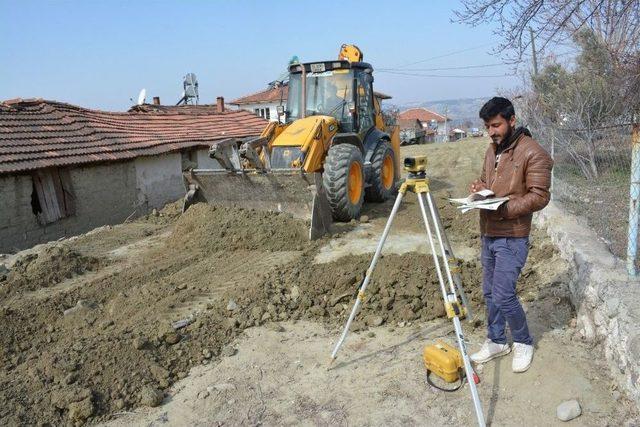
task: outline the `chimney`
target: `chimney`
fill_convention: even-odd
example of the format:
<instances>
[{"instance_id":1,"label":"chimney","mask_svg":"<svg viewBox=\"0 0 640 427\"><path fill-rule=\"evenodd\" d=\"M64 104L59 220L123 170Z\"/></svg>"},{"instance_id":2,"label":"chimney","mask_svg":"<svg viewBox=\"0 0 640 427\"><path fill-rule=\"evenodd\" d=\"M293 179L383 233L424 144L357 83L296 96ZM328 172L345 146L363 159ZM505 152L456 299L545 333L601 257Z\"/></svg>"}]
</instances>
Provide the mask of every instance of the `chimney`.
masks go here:
<instances>
[{"instance_id":1,"label":"chimney","mask_svg":"<svg viewBox=\"0 0 640 427\"><path fill-rule=\"evenodd\" d=\"M217 104L217 112L220 113L225 111L224 98L220 96L216 98Z\"/></svg>"},{"instance_id":2,"label":"chimney","mask_svg":"<svg viewBox=\"0 0 640 427\"><path fill-rule=\"evenodd\" d=\"M154 96L153 99L153 104L156 105L161 105L160 102L160 97L156 96Z\"/></svg>"}]
</instances>

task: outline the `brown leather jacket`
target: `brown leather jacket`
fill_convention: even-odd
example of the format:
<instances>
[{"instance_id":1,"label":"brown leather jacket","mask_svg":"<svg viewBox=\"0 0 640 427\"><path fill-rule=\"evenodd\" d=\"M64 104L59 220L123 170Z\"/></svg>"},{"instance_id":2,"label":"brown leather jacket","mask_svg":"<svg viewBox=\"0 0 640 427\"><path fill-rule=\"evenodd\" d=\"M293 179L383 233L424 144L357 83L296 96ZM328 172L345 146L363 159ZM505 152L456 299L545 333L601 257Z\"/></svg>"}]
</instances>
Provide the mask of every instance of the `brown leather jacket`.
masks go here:
<instances>
[{"instance_id":1,"label":"brown leather jacket","mask_svg":"<svg viewBox=\"0 0 640 427\"><path fill-rule=\"evenodd\" d=\"M495 164L495 155L497 144L491 143L485 154L483 169L480 180L499 197L509 196L510 200L496 211L480 210L480 231L482 236L509 237L524 237L529 236L533 212L543 209L548 203L550 199L550 193L551 173L553 162L547 151L528 135L528 131L524 131L502 152L496 169Z\"/></svg>"}]
</instances>

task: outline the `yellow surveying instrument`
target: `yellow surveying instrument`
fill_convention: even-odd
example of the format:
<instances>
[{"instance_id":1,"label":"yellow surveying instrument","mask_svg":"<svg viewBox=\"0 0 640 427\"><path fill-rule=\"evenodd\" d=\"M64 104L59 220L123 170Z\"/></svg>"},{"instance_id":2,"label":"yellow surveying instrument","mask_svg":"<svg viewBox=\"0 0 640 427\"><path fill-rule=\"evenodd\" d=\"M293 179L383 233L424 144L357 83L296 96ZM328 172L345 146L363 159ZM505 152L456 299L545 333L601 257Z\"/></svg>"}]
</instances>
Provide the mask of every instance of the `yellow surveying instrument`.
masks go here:
<instances>
[{"instance_id":1,"label":"yellow surveying instrument","mask_svg":"<svg viewBox=\"0 0 640 427\"><path fill-rule=\"evenodd\" d=\"M444 302L446 314L453 322L459 350L449 346L443 351L443 346L425 351L424 358L427 365L427 358L433 369L426 367L435 373L442 373L448 379L456 380L461 371L458 367L463 366L469 385L479 426L485 427L484 417L475 382L476 376L469 359L460 321L465 315L471 317L470 309L462 287L458 261L454 256L434 201L429 189L429 182L426 175L427 156L415 156L404 158L404 169L409 172L407 179L402 183L370 265L365 275L352 310L342 333L331 355L331 363L335 360L338 352L346 337L360 305L364 300L366 290L395 217L405 194L409 192L415 193L418 199ZM441 254L443 269L436 247L436 240ZM435 234L435 242L432 230L432 224ZM448 286L448 290L445 284L445 275ZM459 354L461 359L456 357L455 353ZM448 372L453 369L456 373Z\"/></svg>"},{"instance_id":2,"label":"yellow surveying instrument","mask_svg":"<svg viewBox=\"0 0 640 427\"><path fill-rule=\"evenodd\" d=\"M466 378L464 371L464 361L461 352L452 346L442 341L439 341L434 344L425 346L423 353L423 359L427 372L427 383L433 387L442 391L451 392L456 391L463 386ZM431 377L432 373L448 383L460 382L455 388L444 388L432 382ZM479 378L474 371L471 379L476 385L480 382Z\"/></svg>"}]
</instances>

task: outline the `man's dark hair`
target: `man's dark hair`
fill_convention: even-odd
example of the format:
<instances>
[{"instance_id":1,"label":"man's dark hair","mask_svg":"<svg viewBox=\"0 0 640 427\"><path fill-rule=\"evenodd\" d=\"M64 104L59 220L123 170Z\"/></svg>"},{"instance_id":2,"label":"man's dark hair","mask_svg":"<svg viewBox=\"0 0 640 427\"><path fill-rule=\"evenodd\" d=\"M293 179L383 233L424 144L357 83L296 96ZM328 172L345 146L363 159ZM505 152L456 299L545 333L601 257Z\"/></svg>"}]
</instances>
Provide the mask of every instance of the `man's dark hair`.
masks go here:
<instances>
[{"instance_id":1,"label":"man's dark hair","mask_svg":"<svg viewBox=\"0 0 640 427\"><path fill-rule=\"evenodd\" d=\"M515 110L513 105L510 100L502 97L494 97L484 104L480 110L479 117L485 121L487 121L499 115L503 117L507 121L511 119L515 114Z\"/></svg>"}]
</instances>

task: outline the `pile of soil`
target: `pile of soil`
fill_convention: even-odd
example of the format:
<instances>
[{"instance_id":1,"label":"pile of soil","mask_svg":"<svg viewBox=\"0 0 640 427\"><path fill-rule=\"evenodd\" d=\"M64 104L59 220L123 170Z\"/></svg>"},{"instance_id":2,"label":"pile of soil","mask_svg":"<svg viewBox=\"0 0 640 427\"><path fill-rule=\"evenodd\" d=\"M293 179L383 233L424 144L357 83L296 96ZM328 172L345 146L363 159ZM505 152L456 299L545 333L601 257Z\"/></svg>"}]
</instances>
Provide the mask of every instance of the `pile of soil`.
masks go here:
<instances>
[{"instance_id":1,"label":"pile of soil","mask_svg":"<svg viewBox=\"0 0 640 427\"><path fill-rule=\"evenodd\" d=\"M112 270L87 278L87 282L36 300L26 292L19 298L0 298L0 419L9 424L78 424L108 420L111 414L140 406L154 406L159 404L166 389L177 380L185 377L192 366L209 363L221 355L232 355L235 351L227 345L246 328L279 320L316 319L337 327L343 324L372 255L349 256L327 264L315 265L313 261L325 239L312 243L307 242L307 223L285 215L195 204L173 223L152 228L157 235L167 233L168 237L160 243L124 260L115 260ZM405 321L425 321L444 314L439 286L429 259L412 254L383 256L377 267L355 328ZM77 260L71 271L85 270L97 261L69 255L76 249L70 245L65 257L40 257L39 270L51 274L61 266L61 259ZM480 265L469 261L463 269L465 289L475 308L480 304ZM193 307L202 301L203 307L194 318L189 318L178 327L173 325L187 308ZM533 270L519 286L539 286L539 276ZM124 226L139 229L141 224L151 221L158 226L158 217L152 216ZM458 226L451 238L466 239L471 230ZM122 233L118 227L96 234L94 238L109 239L109 233ZM534 246L530 257L555 255L539 252ZM86 248L89 237L77 240Z\"/></svg>"},{"instance_id":2,"label":"pile of soil","mask_svg":"<svg viewBox=\"0 0 640 427\"><path fill-rule=\"evenodd\" d=\"M170 247L188 250L214 252L219 251L258 250L267 251L300 250L304 249L308 237L308 224L286 213L270 212L211 205L200 203L190 207L177 221L175 228L168 242Z\"/></svg>"},{"instance_id":3,"label":"pile of soil","mask_svg":"<svg viewBox=\"0 0 640 427\"><path fill-rule=\"evenodd\" d=\"M106 263L102 260L91 256L84 256L76 250L62 244L43 247L41 251L27 254L17 259L8 273L0 283L0 291L4 294L13 293L19 291L33 291L45 287L49 287L57 284L64 280L77 275L81 275L88 271L95 271Z\"/></svg>"},{"instance_id":4,"label":"pile of soil","mask_svg":"<svg viewBox=\"0 0 640 427\"><path fill-rule=\"evenodd\" d=\"M301 257L297 263L273 272L258 286L244 289L236 303L249 309L238 317L241 325L259 324L267 320L308 319L325 319L330 322L343 323L350 311L371 260L371 254L355 256L348 256L327 264L313 264L313 258ZM365 294L365 302L362 306L356 327L365 326L361 322L376 326L389 322L427 321L444 315L443 299L435 269L427 257L415 254L386 255L379 261ZM481 293L477 285L480 269L476 263L466 263L462 269L463 279L470 292L468 296L476 309L481 300Z\"/></svg>"}]
</instances>

